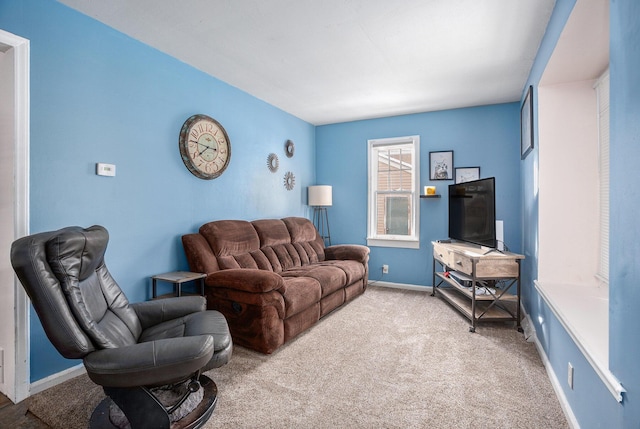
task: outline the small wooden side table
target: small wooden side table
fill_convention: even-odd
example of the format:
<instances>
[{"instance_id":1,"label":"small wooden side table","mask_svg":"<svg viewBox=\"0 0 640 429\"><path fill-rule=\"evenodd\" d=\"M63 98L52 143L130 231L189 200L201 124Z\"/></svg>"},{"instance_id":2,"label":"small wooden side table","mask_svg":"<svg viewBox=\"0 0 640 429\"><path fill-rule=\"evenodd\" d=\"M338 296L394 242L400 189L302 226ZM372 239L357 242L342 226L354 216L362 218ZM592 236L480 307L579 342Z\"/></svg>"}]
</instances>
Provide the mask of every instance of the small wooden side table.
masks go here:
<instances>
[{"instance_id":1,"label":"small wooden side table","mask_svg":"<svg viewBox=\"0 0 640 429\"><path fill-rule=\"evenodd\" d=\"M182 296L182 284L191 281L195 281L199 284L200 290L200 294L204 296L205 292L204 287L205 287L204 280L207 274L182 271L174 271L176 272L171 272L152 276L152 298L157 298L157 281L163 281L172 283L174 288L173 296Z\"/></svg>"}]
</instances>

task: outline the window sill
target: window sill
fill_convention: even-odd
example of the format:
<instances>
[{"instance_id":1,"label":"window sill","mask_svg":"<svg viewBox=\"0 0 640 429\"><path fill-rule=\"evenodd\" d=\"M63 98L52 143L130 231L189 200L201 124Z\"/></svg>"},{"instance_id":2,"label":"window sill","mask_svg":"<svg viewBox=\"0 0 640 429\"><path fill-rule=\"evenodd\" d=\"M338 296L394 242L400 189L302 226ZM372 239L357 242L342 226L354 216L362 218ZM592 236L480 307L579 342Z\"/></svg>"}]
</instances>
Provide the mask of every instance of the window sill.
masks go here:
<instances>
[{"instance_id":1,"label":"window sill","mask_svg":"<svg viewBox=\"0 0 640 429\"><path fill-rule=\"evenodd\" d=\"M419 249L420 245L419 240L388 239L371 238L367 238L367 246L380 247L403 248L415 249Z\"/></svg>"},{"instance_id":2,"label":"window sill","mask_svg":"<svg viewBox=\"0 0 640 429\"><path fill-rule=\"evenodd\" d=\"M609 338L608 327L609 305L608 288L586 285L569 284L541 281L535 280L536 289L565 329L595 371L618 402L622 402L622 393L626 391L609 369Z\"/></svg>"}]
</instances>

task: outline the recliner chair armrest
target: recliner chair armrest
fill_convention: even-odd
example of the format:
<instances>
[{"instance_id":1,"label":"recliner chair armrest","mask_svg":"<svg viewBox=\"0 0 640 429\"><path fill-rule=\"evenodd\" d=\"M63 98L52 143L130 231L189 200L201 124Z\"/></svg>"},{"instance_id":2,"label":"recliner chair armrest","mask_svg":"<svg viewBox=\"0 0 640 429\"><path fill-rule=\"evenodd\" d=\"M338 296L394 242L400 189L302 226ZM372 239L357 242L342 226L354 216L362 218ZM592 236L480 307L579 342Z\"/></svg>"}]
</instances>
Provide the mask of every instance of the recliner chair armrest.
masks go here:
<instances>
[{"instance_id":1,"label":"recliner chair armrest","mask_svg":"<svg viewBox=\"0 0 640 429\"><path fill-rule=\"evenodd\" d=\"M113 349L104 349L88 354L84 359L84 364L90 379L101 386L114 387L131 387L144 386L151 387L165 385L183 380L204 367L210 360L214 352L214 338L209 335L194 336L164 339L146 342Z\"/></svg>"},{"instance_id":2,"label":"recliner chair armrest","mask_svg":"<svg viewBox=\"0 0 640 429\"><path fill-rule=\"evenodd\" d=\"M279 274L269 271L257 269L243 268L236 268L217 271L208 275L205 280L205 284L210 286L227 288L254 293L263 293L278 289L284 285L284 281Z\"/></svg>"},{"instance_id":3,"label":"recliner chair armrest","mask_svg":"<svg viewBox=\"0 0 640 429\"><path fill-rule=\"evenodd\" d=\"M369 247L362 245L333 245L325 248L325 258L328 260L355 260L364 264L368 262L370 250Z\"/></svg>"},{"instance_id":4,"label":"recliner chair armrest","mask_svg":"<svg viewBox=\"0 0 640 429\"><path fill-rule=\"evenodd\" d=\"M130 304L135 311L140 321L143 330L151 326L153 326L165 321L174 319L185 316L189 314L206 310L206 299L201 296L186 296L182 297L175 297L135 303Z\"/></svg>"}]
</instances>

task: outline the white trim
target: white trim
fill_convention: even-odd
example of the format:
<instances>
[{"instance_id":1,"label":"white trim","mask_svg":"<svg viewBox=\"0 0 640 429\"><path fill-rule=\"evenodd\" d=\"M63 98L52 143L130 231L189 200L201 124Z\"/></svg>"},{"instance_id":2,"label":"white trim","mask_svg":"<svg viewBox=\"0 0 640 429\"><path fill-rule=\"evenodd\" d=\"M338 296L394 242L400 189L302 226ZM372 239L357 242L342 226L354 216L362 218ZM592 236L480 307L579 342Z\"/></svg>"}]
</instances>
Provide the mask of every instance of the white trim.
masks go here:
<instances>
[{"instance_id":1,"label":"white trim","mask_svg":"<svg viewBox=\"0 0 640 429\"><path fill-rule=\"evenodd\" d=\"M21 43L15 46L15 99L16 142L15 155L15 237L19 238L29 234L30 216L29 197L30 147L30 42L23 38ZM16 279L15 283L16 333L17 337L16 346L16 401L21 401L29 396L29 390L28 386L30 369L29 346L30 335L29 316L29 301L25 291Z\"/></svg>"},{"instance_id":2,"label":"white trim","mask_svg":"<svg viewBox=\"0 0 640 429\"><path fill-rule=\"evenodd\" d=\"M598 250L599 254L598 267L596 274L596 278L600 281L608 285L609 281L609 264L610 260L609 256L610 244L610 82L609 67L598 79L594 87L597 97L598 153L598 191L599 198L598 202L599 214L598 224L599 228L599 242Z\"/></svg>"},{"instance_id":3,"label":"white trim","mask_svg":"<svg viewBox=\"0 0 640 429\"><path fill-rule=\"evenodd\" d=\"M433 288L430 286L413 285L411 284L397 283L381 281L372 281L370 280L368 284L369 287L382 287L400 289L417 291L424 292L432 293Z\"/></svg>"},{"instance_id":4,"label":"white trim","mask_svg":"<svg viewBox=\"0 0 640 429\"><path fill-rule=\"evenodd\" d=\"M584 321L577 320L565 310L570 307L566 304L562 304L560 295L553 295L550 290L550 286L545 286L536 279L534 284L537 291L566 331L607 388L618 402L622 402L625 389L608 367L608 360L604 363L602 357L598 353L597 346L594 350L594 341L589 339L589 330L584 328ZM600 320L594 319L599 314L603 314L605 318L608 317L608 300L600 299L596 296L591 296L587 293L596 288L578 287L575 293L570 294L575 308L585 309L587 303L592 310L594 305L605 305L607 309L600 309L603 311L580 311L584 318L587 318L589 322L607 326L607 320ZM585 305L577 304L581 299ZM608 341L606 341L604 347L608 347ZM557 289L561 285L554 285ZM605 351L608 358L608 350Z\"/></svg>"},{"instance_id":5,"label":"white trim","mask_svg":"<svg viewBox=\"0 0 640 429\"><path fill-rule=\"evenodd\" d=\"M31 384L31 394L36 394L69 380L81 375L86 374L86 369L83 364L80 364L44 378L35 382Z\"/></svg>"},{"instance_id":6,"label":"white trim","mask_svg":"<svg viewBox=\"0 0 640 429\"><path fill-rule=\"evenodd\" d=\"M564 392L543 347L542 346L538 338L532 321L529 315L522 305L521 307L521 311L524 317L521 325L525 328L525 339L529 342L533 342L534 343L544 365L553 388L559 401L561 407L569 424L572 429L579 429L580 426L575 416ZM531 330L526 328L531 326Z\"/></svg>"},{"instance_id":7,"label":"white trim","mask_svg":"<svg viewBox=\"0 0 640 429\"><path fill-rule=\"evenodd\" d=\"M14 83L15 87L14 102L15 139L14 156L14 199L15 203L14 214L14 237L18 238L29 234L29 168L30 116L30 44L28 40L7 32L0 29L0 42L12 47L14 58ZM15 302L15 382L14 386L9 386L8 396L13 402L17 403L29 397L29 337L30 333L28 312L29 308L29 302L25 292L16 277L14 281Z\"/></svg>"},{"instance_id":8,"label":"white trim","mask_svg":"<svg viewBox=\"0 0 640 429\"><path fill-rule=\"evenodd\" d=\"M610 77L610 68L608 65L604 72L600 75L596 81L593 86L594 89L598 87L603 81L603 80L611 78Z\"/></svg>"},{"instance_id":9,"label":"white trim","mask_svg":"<svg viewBox=\"0 0 640 429\"><path fill-rule=\"evenodd\" d=\"M416 249L420 249L420 242L417 240L391 239L367 238L367 246L381 247L404 248Z\"/></svg>"}]
</instances>

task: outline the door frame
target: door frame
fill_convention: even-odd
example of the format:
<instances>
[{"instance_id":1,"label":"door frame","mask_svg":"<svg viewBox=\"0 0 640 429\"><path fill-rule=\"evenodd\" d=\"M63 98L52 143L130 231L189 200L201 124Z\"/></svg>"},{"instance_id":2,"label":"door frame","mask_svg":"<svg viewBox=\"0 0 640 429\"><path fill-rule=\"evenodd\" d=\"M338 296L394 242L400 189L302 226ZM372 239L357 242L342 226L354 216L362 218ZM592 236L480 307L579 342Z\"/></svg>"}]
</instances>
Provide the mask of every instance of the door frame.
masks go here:
<instances>
[{"instance_id":1,"label":"door frame","mask_svg":"<svg viewBox=\"0 0 640 429\"><path fill-rule=\"evenodd\" d=\"M13 233L15 239L29 234L29 180L30 112L30 44L28 40L0 29L0 43L10 47L6 54L13 54L14 58L14 159L14 218ZM5 370L13 370L15 375L14 383L5 387L9 390L5 393L15 404L30 396L30 372L29 343L30 339L29 318L29 300L18 280L14 275L14 296L15 312L14 316L15 348L15 357L5 356ZM6 366L7 360L13 358L13 368Z\"/></svg>"}]
</instances>

